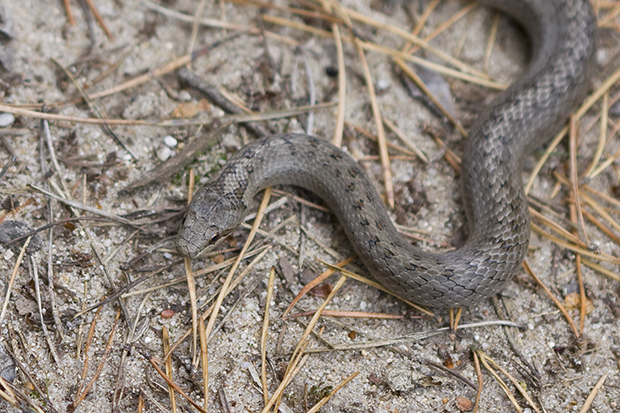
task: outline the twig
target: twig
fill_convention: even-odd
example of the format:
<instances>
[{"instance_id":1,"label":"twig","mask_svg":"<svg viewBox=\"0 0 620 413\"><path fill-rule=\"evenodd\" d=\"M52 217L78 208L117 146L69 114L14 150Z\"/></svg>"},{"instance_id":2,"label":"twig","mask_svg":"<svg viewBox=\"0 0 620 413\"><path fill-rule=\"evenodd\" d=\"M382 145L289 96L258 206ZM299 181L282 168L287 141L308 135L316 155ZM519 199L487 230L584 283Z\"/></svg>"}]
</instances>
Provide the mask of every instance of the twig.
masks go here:
<instances>
[{"instance_id":1,"label":"twig","mask_svg":"<svg viewBox=\"0 0 620 413\"><path fill-rule=\"evenodd\" d=\"M266 351L267 338L269 322L269 311L273 294L275 279L275 269L272 267L270 271L266 298L262 332L261 337L261 381L265 405L267 405L269 398L267 382L266 365L267 362Z\"/></svg>"},{"instance_id":2,"label":"twig","mask_svg":"<svg viewBox=\"0 0 620 413\"><path fill-rule=\"evenodd\" d=\"M539 278L535 274L530 267L526 260L524 260L523 265L527 272L532 276L539 286L541 286L557 307L562 313L566 319L574 333L576 338L581 336L575 325L572 319L562 304L555 296Z\"/></svg>"}]
</instances>

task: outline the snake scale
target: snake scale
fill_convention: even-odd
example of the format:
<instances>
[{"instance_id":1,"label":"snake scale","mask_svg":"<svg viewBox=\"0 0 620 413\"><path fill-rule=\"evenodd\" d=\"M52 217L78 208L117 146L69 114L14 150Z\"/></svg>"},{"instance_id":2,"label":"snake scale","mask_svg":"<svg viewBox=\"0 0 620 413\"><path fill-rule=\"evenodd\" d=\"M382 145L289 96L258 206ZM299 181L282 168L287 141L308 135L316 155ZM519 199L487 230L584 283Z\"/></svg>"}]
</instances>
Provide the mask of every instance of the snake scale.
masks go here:
<instances>
[{"instance_id":1,"label":"snake scale","mask_svg":"<svg viewBox=\"0 0 620 413\"><path fill-rule=\"evenodd\" d=\"M303 187L321 196L340 221L354 249L374 278L397 295L416 303L435 308L452 308L470 305L498 292L518 270L527 251L530 234L529 214L521 177L523 156L556 134L585 95L593 67L596 23L588 0L485 0L481 3L506 13L520 23L529 37L532 51L531 62L520 78L486 108L472 126L464 149L461 180L469 237L460 249L443 253L426 252L411 245L395 228L375 187L354 159L345 152L322 139L302 134L281 134L252 142L233 155L217 174L197 191L189 207L185 223L175 243L182 256L194 258L211 249L239 225L247 214L256 193L267 186L287 184Z\"/></svg>"}]
</instances>

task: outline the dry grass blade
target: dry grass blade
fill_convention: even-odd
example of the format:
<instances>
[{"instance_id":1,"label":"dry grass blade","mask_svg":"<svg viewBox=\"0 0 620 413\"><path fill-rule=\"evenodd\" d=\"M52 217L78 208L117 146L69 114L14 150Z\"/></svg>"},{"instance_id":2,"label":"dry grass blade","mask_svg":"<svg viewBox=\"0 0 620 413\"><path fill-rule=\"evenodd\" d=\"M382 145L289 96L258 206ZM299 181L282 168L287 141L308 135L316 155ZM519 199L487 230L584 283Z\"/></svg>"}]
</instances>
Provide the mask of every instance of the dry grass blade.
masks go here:
<instances>
[{"instance_id":1,"label":"dry grass blade","mask_svg":"<svg viewBox=\"0 0 620 413\"><path fill-rule=\"evenodd\" d=\"M306 294L313 288L318 285L330 276L343 267L349 264L357 259L357 256L352 256L340 262L334 266L329 268L310 282L311 283L306 284L283 313L281 318L286 318L288 314L294 307L297 302Z\"/></svg>"},{"instance_id":2,"label":"dry grass blade","mask_svg":"<svg viewBox=\"0 0 620 413\"><path fill-rule=\"evenodd\" d=\"M590 96L577 110L574 114L575 121L582 119L581 118L602 96L608 92L610 88L620 80L620 69L618 69L593 93ZM536 177L551 154L568 131L568 127L564 127L556 136L552 142L548 146L543 155L530 175L530 177L524 188L524 191L527 196Z\"/></svg>"},{"instance_id":3,"label":"dry grass blade","mask_svg":"<svg viewBox=\"0 0 620 413\"><path fill-rule=\"evenodd\" d=\"M572 319L564 306L555 296L542 281L535 274L530 267L528 263L524 259L523 265L527 272L532 276L539 286L541 286L554 303L564 316L569 324L575 335L575 337L581 337Z\"/></svg>"},{"instance_id":4,"label":"dry grass blade","mask_svg":"<svg viewBox=\"0 0 620 413\"><path fill-rule=\"evenodd\" d=\"M104 217L122 224L129 225L134 225L131 221L116 215L103 210L85 205L79 202L64 198L32 184L28 184L27 186L47 196L65 204L71 207L75 208L97 215Z\"/></svg>"},{"instance_id":5,"label":"dry grass blade","mask_svg":"<svg viewBox=\"0 0 620 413\"><path fill-rule=\"evenodd\" d=\"M271 187L266 188L266 189L255 220L249 235L237 259L233 265L221 288L221 290L215 303L206 328L205 329L205 337L208 339L213 328L224 298L226 295L233 276L237 269L243 257L251 244L264 216L264 212L269 202L271 195ZM205 400L208 400L208 388L205 388ZM203 369L207 367L204 365Z\"/></svg>"},{"instance_id":6,"label":"dry grass blade","mask_svg":"<svg viewBox=\"0 0 620 413\"><path fill-rule=\"evenodd\" d=\"M342 145L342 141L344 130L346 103L346 70L344 58L343 41L339 25L335 21L332 25L332 31L337 54L338 72L338 112L336 122L336 127L334 131L333 140L334 145L339 147ZM327 13L331 13L331 6L327 0L322 0L323 8Z\"/></svg>"},{"instance_id":7,"label":"dry grass blade","mask_svg":"<svg viewBox=\"0 0 620 413\"><path fill-rule=\"evenodd\" d=\"M192 342L193 362L196 363L197 349L198 318L197 312L196 295L195 283L190 259L186 257L184 260L184 264L186 275L187 284L190 297L190 301L192 320Z\"/></svg>"},{"instance_id":8,"label":"dry grass blade","mask_svg":"<svg viewBox=\"0 0 620 413\"><path fill-rule=\"evenodd\" d=\"M333 395L347 384L359 374L359 372L355 372L335 387L332 392L319 401L316 405L311 408L307 413L317 413L323 405L325 405Z\"/></svg>"},{"instance_id":9,"label":"dry grass blade","mask_svg":"<svg viewBox=\"0 0 620 413\"><path fill-rule=\"evenodd\" d=\"M560 246L568 249L574 252L599 260L615 264L620 265L620 258L615 257L607 254L597 254L586 249L574 245L564 241L546 232L536 225L532 223L531 226L532 230L537 233L550 240L556 244Z\"/></svg>"},{"instance_id":10,"label":"dry grass blade","mask_svg":"<svg viewBox=\"0 0 620 413\"><path fill-rule=\"evenodd\" d=\"M409 138L396 124L389 120L384 117L383 121L388 128L401 139L401 141L405 143L417 156L421 160L425 163L428 163L428 158L424 154L417 146L414 141Z\"/></svg>"},{"instance_id":11,"label":"dry grass blade","mask_svg":"<svg viewBox=\"0 0 620 413\"><path fill-rule=\"evenodd\" d=\"M406 303L410 306L427 315L432 316L435 314L431 311L423 307L406 300L398 296L392 292L388 290L380 284L370 280L355 273L336 266L332 264L326 262L319 259L318 261L327 266L335 269L343 274L348 276L356 280L378 289L392 295L397 298Z\"/></svg>"},{"instance_id":12,"label":"dry grass blade","mask_svg":"<svg viewBox=\"0 0 620 413\"><path fill-rule=\"evenodd\" d=\"M238 285L257 263L261 261L264 256L271 250L272 246L269 245L263 248L260 253L255 259L251 261L241 274L234 280L230 284L226 292L226 295L230 294ZM165 358L169 358L171 355L186 338L190 336L192 329L190 328L173 344ZM199 326L205 322L206 318L212 314L215 304L213 304L199 317ZM215 292L216 294L222 290L220 289ZM208 341L210 337L205 336ZM203 305L208 304L208 300ZM202 332L201 335L205 335ZM204 359L204 355L201 357Z\"/></svg>"},{"instance_id":13,"label":"dry grass blade","mask_svg":"<svg viewBox=\"0 0 620 413\"><path fill-rule=\"evenodd\" d=\"M387 201L390 208L394 208L395 204L393 183L392 178L392 174L382 117L376 97L373 79L368 66L364 52L360 45L358 40L354 38L354 43L358 52L362 65L372 110L377 130L377 136L382 168Z\"/></svg>"},{"instance_id":14,"label":"dry grass blade","mask_svg":"<svg viewBox=\"0 0 620 413\"><path fill-rule=\"evenodd\" d=\"M70 26L76 26L76 21L72 11L71 5L69 0L63 0L63 2L67 16L68 22Z\"/></svg>"},{"instance_id":15,"label":"dry grass blade","mask_svg":"<svg viewBox=\"0 0 620 413\"><path fill-rule=\"evenodd\" d=\"M488 75L479 71L457 59L431 46L425 41L413 35L406 31L391 25L380 22L370 17L366 16L351 9L344 8L345 12L353 19L376 28L382 29L397 35L426 50L446 62L458 68L464 72L469 73L484 79L489 79Z\"/></svg>"},{"instance_id":16,"label":"dry grass blade","mask_svg":"<svg viewBox=\"0 0 620 413\"><path fill-rule=\"evenodd\" d=\"M162 339L163 349L164 355L168 353L170 346L170 340L168 328L164 325L162 329ZM170 404L171 402L171 409L173 413L176 413L177 409L176 404L176 400L173 386L168 385ZM165 359L165 372L168 377L172 379L172 359Z\"/></svg>"},{"instance_id":17,"label":"dry grass blade","mask_svg":"<svg viewBox=\"0 0 620 413\"><path fill-rule=\"evenodd\" d=\"M192 23L192 28L189 42L187 52L189 54L191 54L195 44L198 33L198 29L200 24L200 19L206 3L206 0L201 0L196 10L193 22ZM188 65L189 67L189 62Z\"/></svg>"},{"instance_id":18,"label":"dry grass blade","mask_svg":"<svg viewBox=\"0 0 620 413\"><path fill-rule=\"evenodd\" d=\"M5 380L0 376L0 397L12 405L16 407L18 407L18 403L17 399L15 395L10 389L10 388Z\"/></svg>"},{"instance_id":19,"label":"dry grass blade","mask_svg":"<svg viewBox=\"0 0 620 413\"><path fill-rule=\"evenodd\" d=\"M551 229L571 242L583 248L588 248L588 245L582 241L577 237L561 226L557 223L546 217L534 209L530 207L529 210L531 216L541 221Z\"/></svg>"},{"instance_id":20,"label":"dry grass blade","mask_svg":"<svg viewBox=\"0 0 620 413\"><path fill-rule=\"evenodd\" d=\"M481 358L485 359L506 376L513 384L517 390L522 396L530 405L537 413L541 413L541 412L536 405L529 395L518 381L503 368L492 359L480 350L477 352L480 354Z\"/></svg>"},{"instance_id":21,"label":"dry grass blade","mask_svg":"<svg viewBox=\"0 0 620 413\"><path fill-rule=\"evenodd\" d=\"M88 394L90 390L98 378L101 373L109 355L117 326L120 319L121 312L122 311L118 310L116 316L115 321L109 336L107 344L100 363L93 377L89 383L84 389L80 395L78 392L78 395L72 404L74 411Z\"/></svg>"},{"instance_id":22,"label":"dry grass blade","mask_svg":"<svg viewBox=\"0 0 620 413\"><path fill-rule=\"evenodd\" d=\"M188 289L190 297L190 302L192 318L192 338L193 364L195 364L197 355L198 325L198 318L197 311L195 282L190 258L184 257L184 265L187 281ZM191 168L189 172L188 194L187 199L188 206L190 204L193 197L195 182L195 177L193 168Z\"/></svg>"},{"instance_id":23,"label":"dry grass blade","mask_svg":"<svg viewBox=\"0 0 620 413\"><path fill-rule=\"evenodd\" d=\"M85 1L88 5L96 19L98 23L106 35L111 41L114 41L114 37L113 35L105 23L105 22L101 16L92 0L85 0Z\"/></svg>"},{"instance_id":24,"label":"dry grass blade","mask_svg":"<svg viewBox=\"0 0 620 413\"><path fill-rule=\"evenodd\" d=\"M160 375L168 384L170 386L196 408L199 412L203 413L207 413L207 411L201 407L193 400L173 381L169 378L163 370L159 367L157 363L152 356L147 354L143 354L143 355L155 369Z\"/></svg>"},{"instance_id":25,"label":"dry grass blade","mask_svg":"<svg viewBox=\"0 0 620 413\"><path fill-rule=\"evenodd\" d=\"M599 191L587 185L582 185L582 189L600 198L619 208L620 208L620 201L617 199Z\"/></svg>"},{"instance_id":26,"label":"dry grass blade","mask_svg":"<svg viewBox=\"0 0 620 413\"><path fill-rule=\"evenodd\" d=\"M410 55L400 51L381 45L371 42L366 42L360 41L361 45L364 49L374 51L387 55L399 60L405 61L409 61L423 67L441 74L492 89L499 90L503 90L507 88L506 84L495 81L482 78L453 69L433 62L414 55Z\"/></svg>"},{"instance_id":27,"label":"dry grass blade","mask_svg":"<svg viewBox=\"0 0 620 413\"><path fill-rule=\"evenodd\" d=\"M447 332L451 331L451 327L441 327L433 330L410 334L409 335L393 338L367 341L363 342L342 344L333 344L329 347L316 347L306 350L306 353L313 353L355 350L380 347L415 342ZM513 322L502 320L492 320L492 321L464 324L460 324L458 327L459 330L471 328L476 328L500 325L503 326L523 328L523 326Z\"/></svg>"},{"instance_id":28,"label":"dry grass blade","mask_svg":"<svg viewBox=\"0 0 620 413\"><path fill-rule=\"evenodd\" d=\"M284 389L288 384L291 378L291 374L295 369L308 343L308 338L326 305L329 303L347 279L347 276L343 275L335 285L332 291L324 301L308 324L294 351L283 379L281 383L261 412L262 413L267 413L271 408L280 398L283 393Z\"/></svg>"},{"instance_id":29,"label":"dry grass blade","mask_svg":"<svg viewBox=\"0 0 620 413\"><path fill-rule=\"evenodd\" d=\"M518 403L514 395L510 390L505 382L501 378L497 373L489 364L484 353L480 350L475 350L478 354L480 358L480 361L491 375L495 378L497 382L504 391L507 396L515 409L518 413L523 413L523 409L521 407Z\"/></svg>"},{"instance_id":30,"label":"dry grass blade","mask_svg":"<svg viewBox=\"0 0 620 413\"><path fill-rule=\"evenodd\" d=\"M347 311L342 311L324 310L322 314L325 316L338 317L357 318L380 319L402 319L405 317L397 314L379 313L363 312ZM298 317L313 316L317 311L308 311L302 313L292 314L285 318L289 319Z\"/></svg>"},{"instance_id":31,"label":"dry grass blade","mask_svg":"<svg viewBox=\"0 0 620 413\"><path fill-rule=\"evenodd\" d=\"M474 361L475 368L476 374L478 381L478 385L473 413L477 413L479 407L481 395L483 387L483 379L480 364L479 358L475 349L472 353Z\"/></svg>"},{"instance_id":32,"label":"dry grass blade","mask_svg":"<svg viewBox=\"0 0 620 413\"><path fill-rule=\"evenodd\" d=\"M499 23L499 14L495 12L490 32L485 51L484 60L484 71L488 73L488 68L491 56L495 42Z\"/></svg>"},{"instance_id":33,"label":"dry grass blade","mask_svg":"<svg viewBox=\"0 0 620 413\"><path fill-rule=\"evenodd\" d=\"M593 173L596 169L604 150L605 145L607 141L607 127L608 121L609 99L609 91L603 95L603 99L602 103L600 121L600 129L599 140L596 151L591 164L585 173L586 176L593 177Z\"/></svg>"},{"instance_id":34,"label":"dry grass blade","mask_svg":"<svg viewBox=\"0 0 620 413\"><path fill-rule=\"evenodd\" d=\"M203 383L203 387L204 409L206 412L208 409L208 387L209 383L208 366L208 337L206 333L205 325L201 317L199 325L200 343L201 350L200 354L201 356L201 360ZM172 353L170 349L166 354L165 360L167 364L170 359L172 358L167 356Z\"/></svg>"},{"instance_id":35,"label":"dry grass blade","mask_svg":"<svg viewBox=\"0 0 620 413\"><path fill-rule=\"evenodd\" d=\"M400 58L394 58L395 63L400 67L400 69L412 79L420 89L442 113L459 131L463 137L467 137L467 133L460 123L441 103L424 83L420 77Z\"/></svg>"},{"instance_id":36,"label":"dry grass blade","mask_svg":"<svg viewBox=\"0 0 620 413\"><path fill-rule=\"evenodd\" d=\"M584 258L582 258L582 263L600 273L613 279L620 282L620 275L611 271L600 265L588 260Z\"/></svg>"},{"instance_id":37,"label":"dry grass blade","mask_svg":"<svg viewBox=\"0 0 620 413\"><path fill-rule=\"evenodd\" d=\"M595 386L592 390L581 409L580 408L580 413L585 413L589 410L592 403L598 392L603 385L609 373L605 373L599 380Z\"/></svg>"},{"instance_id":38,"label":"dry grass blade","mask_svg":"<svg viewBox=\"0 0 620 413\"><path fill-rule=\"evenodd\" d=\"M20 253L14 266L9 281L5 297L0 315L0 325L4 319L10 298L16 276L22 261L27 248L31 240L31 237L28 237L21 249Z\"/></svg>"},{"instance_id":39,"label":"dry grass blade","mask_svg":"<svg viewBox=\"0 0 620 413\"><path fill-rule=\"evenodd\" d=\"M608 222L617 230L620 231L620 224L597 202L587 194L583 191L579 190L579 198L594 209L594 210ZM570 185L567 178L557 173L554 173L554 176L563 184L568 186Z\"/></svg>"},{"instance_id":40,"label":"dry grass blade","mask_svg":"<svg viewBox=\"0 0 620 413\"><path fill-rule=\"evenodd\" d=\"M570 176L572 195L572 205L576 208L575 217L571 217L571 221L574 223L578 221L582 229L586 244L590 244L583 218L580 196L578 171L577 162L577 152L579 128L578 123L574 116L571 115L569 132L570 160Z\"/></svg>"},{"instance_id":41,"label":"dry grass blade","mask_svg":"<svg viewBox=\"0 0 620 413\"><path fill-rule=\"evenodd\" d=\"M267 373L266 366L267 362L266 357L266 346L269 322L269 311L274 289L275 279L275 269L272 267L270 271L269 276L264 316L263 325L261 336L261 381L265 405L267 405L269 399L267 381Z\"/></svg>"},{"instance_id":42,"label":"dry grass blade","mask_svg":"<svg viewBox=\"0 0 620 413\"><path fill-rule=\"evenodd\" d=\"M467 14L472 10L478 6L477 2L466 4L463 8L437 27L431 34L423 39L428 42L437 36L442 33ZM409 53L413 53L419 49L419 47L415 47L405 52Z\"/></svg>"}]
</instances>

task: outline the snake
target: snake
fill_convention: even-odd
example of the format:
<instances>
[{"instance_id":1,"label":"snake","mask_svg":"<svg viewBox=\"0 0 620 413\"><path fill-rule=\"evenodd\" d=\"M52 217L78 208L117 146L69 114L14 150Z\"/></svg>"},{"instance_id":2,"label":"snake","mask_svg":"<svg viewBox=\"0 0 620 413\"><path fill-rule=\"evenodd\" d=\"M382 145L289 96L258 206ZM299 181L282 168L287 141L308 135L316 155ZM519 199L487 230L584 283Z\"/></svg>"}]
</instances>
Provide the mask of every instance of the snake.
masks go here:
<instances>
[{"instance_id":1,"label":"snake","mask_svg":"<svg viewBox=\"0 0 620 413\"><path fill-rule=\"evenodd\" d=\"M524 157L558 133L587 93L594 66L596 25L593 11L588 0L480 0L482 4L505 13L520 25L529 39L531 53L530 62L517 79L482 111L472 125L463 150L460 178L468 237L460 248L445 252L429 252L413 246L395 227L377 189L361 167L347 152L324 139L304 134L279 134L253 141L236 152L193 196L183 225L176 240L176 248L183 257L196 258L212 250L242 223L254 204L253 198L262 189L275 185L299 186L315 193L323 199L339 220L354 250L372 276L382 285L399 297L430 308L443 309L469 306L499 292L519 270L527 252L530 235L530 217L521 174Z\"/></svg>"}]
</instances>

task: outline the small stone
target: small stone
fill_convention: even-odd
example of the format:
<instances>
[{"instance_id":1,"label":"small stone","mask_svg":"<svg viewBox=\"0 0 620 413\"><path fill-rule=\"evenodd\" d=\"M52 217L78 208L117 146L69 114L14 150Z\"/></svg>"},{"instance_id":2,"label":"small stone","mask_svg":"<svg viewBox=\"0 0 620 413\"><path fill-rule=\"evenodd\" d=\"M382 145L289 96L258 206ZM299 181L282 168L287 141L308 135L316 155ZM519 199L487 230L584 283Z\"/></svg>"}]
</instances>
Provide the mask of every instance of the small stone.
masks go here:
<instances>
[{"instance_id":1,"label":"small stone","mask_svg":"<svg viewBox=\"0 0 620 413\"><path fill-rule=\"evenodd\" d=\"M10 113L0 113L0 127L6 127L14 123L15 119L14 115Z\"/></svg>"},{"instance_id":2,"label":"small stone","mask_svg":"<svg viewBox=\"0 0 620 413\"><path fill-rule=\"evenodd\" d=\"M187 102L191 100L191 96L189 92L185 90L183 90L179 92L178 97L179 100L185 102Z\"/></svg>"},{"instance_id":3,"label":"small stone","mask_svg":"<svg viewBox=\"0 0 620 413\"><path fill-rule=\"evenodd\" d=\"M160 161L164 162L168 160L171 156L172 155L172 151L169 147L165 146L158 151L157 156Z\"/></svg>"},{"instance_id":4,"label":"small stone","mask_svg":"<svg viewBox=\"0 0 620 413\"><path fill-rule=\"evenodd\" d=\"M174 311L170 309L166 309L168 310L163 310L161 313L161 317L165 319L168 319L173 317L174 315Z\"/></svg>"},{"instance_id":5,"label":"small stone","mask_svg":"<svg viewBox=\"0 0 620 413\"><path fill-rule=\"evenodd\" d=\"M169 135L166 135L163 140L165 145L171 148L173 148L177 146L178 142L173 136Z\"/></svg>"},{"instance_id":6,"label":"small stone","mask_svg":"<svg viewBox=\"0 0 620 413\"><path fill-rule=\"evenodd\" d=\"M474 409L474 403L470 400L466 398L461 396L457 396L456 399L456 405L459 411L464 412L468 412Z\"/></svg>"},{"instance_id":7,"label":"small stone","mask_svg":"<svg viewBox=\"0 0 620 413\"><path fill-rule=\"evenodd\" d=\"M8 249L8 251L7 249L3 255L3 259L7 261L11 260L15 254L14 253L12 250Z\"/></svg>"},{"instance_id":8,"label":"small stone","mask_svg":"<svg viewBox=\"0 0 620 413\"><path fill-rule=\"evenodd\" d=\"M382 92L388 89L391 85L389 80L385 79L381 78L383 79L379 79L376 83L376 86L377 92Z\"/></svg>"}]
</instances>

